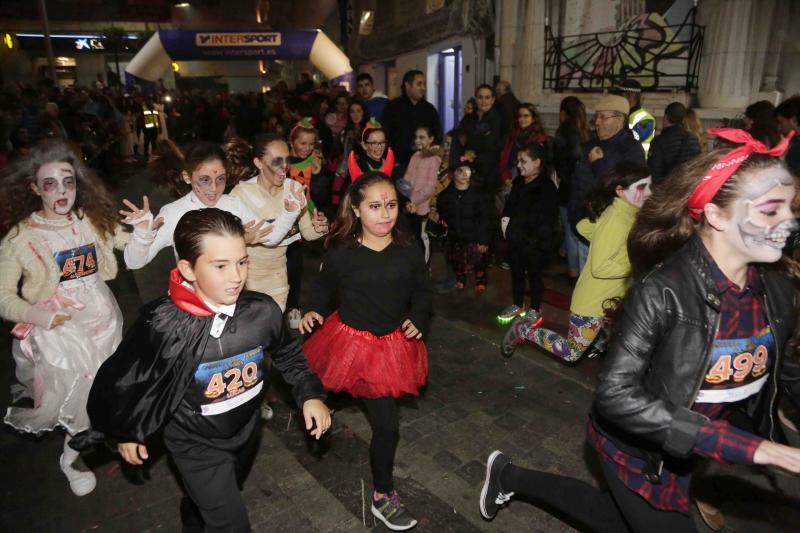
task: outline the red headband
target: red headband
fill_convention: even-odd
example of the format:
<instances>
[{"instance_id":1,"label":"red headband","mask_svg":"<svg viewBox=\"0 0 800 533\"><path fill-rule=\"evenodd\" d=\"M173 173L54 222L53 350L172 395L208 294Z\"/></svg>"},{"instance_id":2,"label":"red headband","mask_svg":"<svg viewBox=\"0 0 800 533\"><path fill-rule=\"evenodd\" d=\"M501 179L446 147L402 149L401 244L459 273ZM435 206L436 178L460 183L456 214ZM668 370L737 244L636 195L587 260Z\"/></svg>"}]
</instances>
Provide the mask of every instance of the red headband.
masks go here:
<instances>
[{"instance_id":1,"label":"red headband","mask_svg":"<svg viewBox=\"0 0 800 533\"><path fill-rule=\"evenodd\" d=\"M688 200L689 215L696 221L700 219L704 206L710 202L724 184L749 156L754 153L764 154L777 157L784 154L794 133L791 132L772 148L768 148L761 142L755 139L747 131L731 128L718 128L707 130L709 134L714 135L741 145L729 152L713 165L706 175L697 185Z\"/></svg>"}]
</instances>

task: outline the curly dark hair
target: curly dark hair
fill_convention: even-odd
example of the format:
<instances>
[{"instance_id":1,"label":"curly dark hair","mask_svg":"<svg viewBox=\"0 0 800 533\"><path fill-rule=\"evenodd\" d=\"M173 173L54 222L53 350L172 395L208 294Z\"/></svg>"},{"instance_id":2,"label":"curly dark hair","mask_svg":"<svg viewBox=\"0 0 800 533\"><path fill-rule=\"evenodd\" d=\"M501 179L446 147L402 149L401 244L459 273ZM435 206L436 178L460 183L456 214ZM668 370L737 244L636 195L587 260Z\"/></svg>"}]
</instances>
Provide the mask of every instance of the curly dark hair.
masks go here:
<instances>
[{"instance_id":1,"label":"curly dark hair","mask_svg":"<svg viewBox=\"0 0 800 533\"><path fill-rule=\"evenodd\" d=\"M114 200L103 182L86 166L81 158L61 139L48 139L35 144L28 154L3 171L0 177L0 183L6 197L14 200L0 202L0 235L6 235L20 222L42 208L42 199L32 190L32 185L36 183L37 173L43 165L54 162L65 162L70 164L75 171L76 187L76 198L73 210L78 218L86 216L100 233L97 237L112 238L116 231L118 218Z\"/></svg>"}]
</instances>

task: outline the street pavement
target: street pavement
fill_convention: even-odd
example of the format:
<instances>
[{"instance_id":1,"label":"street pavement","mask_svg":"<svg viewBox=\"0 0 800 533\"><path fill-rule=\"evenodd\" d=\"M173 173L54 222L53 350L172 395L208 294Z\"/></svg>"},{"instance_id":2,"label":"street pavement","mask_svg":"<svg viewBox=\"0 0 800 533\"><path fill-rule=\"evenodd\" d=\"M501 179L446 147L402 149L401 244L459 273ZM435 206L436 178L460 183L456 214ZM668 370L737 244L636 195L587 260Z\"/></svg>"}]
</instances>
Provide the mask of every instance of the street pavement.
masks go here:
<instances>
[{"instance_id":1,"label":"street pavement","mask_svg":"<svg viewBox=\"0 0 800 533\"><path fill-rule=\"evenodd\" d=\"M494 321L495 314L510 302L510 273L493 267L487 292L479 295L471 288L435 296L435 317L427 342L430 359L429 383L419 397L401 400L401 437L395 471L397 489L410 511L419 519L418 532L526 531L549 532L573 531L570 525L521 500L514 500L491 522L482 520L477 506L488 453L501 448L519 465L572 476L598 486L599 464L584 442L586 417L602 360L589 360L571 368L530 346L523 346L508 360L498 354L503 331ZM368 461L369 426L360 405L345 395L332 395L329 403L335 410L333 429L320 443L308 439L297 410L289 403L286 388L279 383L269 392L276 416L263 426L261 448L242 490L254 532L388 531L369 514L370 477ZM99 479L96 491L80 499L71 493L57 463L64 436L58 431L35 437L21 435L6 427L0 432L0 463L5 481L0 492L0 532L147 532L180 530L178 507L182 493L172 464L157 439L150 443L151 457L146 467L121 466L119 458L108 450L97 450L84 457ZM800 483L797 478L749 467L709 465L696 482L697 490L722 509L728 521L727 532L798 531L800 522ZM135 274L125 270L110 284L128 322L169 264L169 255L157 266ZM546 278L548 292L543 310L548 327L565 332L569 286L564 282L561 261L556 259ZM0 329L0 401L9 406L14 370L10 352L10 324ZM305 297L322 253L319 245L308 245L304 283ZM137 197L148 185L135 175L124 182L117 196ZM433 255L433 276L440 279L444 271L441 254ZM695 515L699 531L708 531Z\"/></svg>"}]
</instances>

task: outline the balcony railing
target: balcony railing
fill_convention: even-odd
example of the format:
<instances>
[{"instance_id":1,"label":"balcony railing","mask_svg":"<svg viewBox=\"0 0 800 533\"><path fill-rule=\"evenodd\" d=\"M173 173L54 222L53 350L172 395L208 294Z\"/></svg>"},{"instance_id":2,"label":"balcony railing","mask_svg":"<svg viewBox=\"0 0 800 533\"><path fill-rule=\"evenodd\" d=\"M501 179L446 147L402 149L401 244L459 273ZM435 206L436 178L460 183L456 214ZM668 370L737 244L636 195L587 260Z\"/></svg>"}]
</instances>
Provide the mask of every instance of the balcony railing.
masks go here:
<instances>
[{"instance_id":1,"label":"balcony railing","mask_svg":"<svg viewBox=\"0 0 800 533\"><path fill-rule=\"evenodd\" d=\"M691 8L681 24L667 25L661 15L654 13L644 14L630 19L622 30L579 35L553 36L551 26L546 26L546 49L543 88L558 91L600 91L614 87L623 79L636 79L646 91L689 90L697 89L701 50L703 42L704 27L695 24L696 8Z\"/></svg>"}]
</instances>

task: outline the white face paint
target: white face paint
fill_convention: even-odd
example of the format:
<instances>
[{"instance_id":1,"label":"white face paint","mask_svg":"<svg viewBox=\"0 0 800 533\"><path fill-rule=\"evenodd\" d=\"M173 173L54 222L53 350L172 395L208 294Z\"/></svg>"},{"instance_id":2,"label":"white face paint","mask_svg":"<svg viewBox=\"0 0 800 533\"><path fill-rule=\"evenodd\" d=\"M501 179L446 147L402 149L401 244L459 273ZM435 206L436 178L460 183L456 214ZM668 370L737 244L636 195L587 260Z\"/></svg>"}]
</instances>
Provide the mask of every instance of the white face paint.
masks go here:
<instances>
[{"instance_id":1,"label":"white face paint","mask_svg":"<svg viewBox=\"0 0 800 533\"><path fill-rule=\"evenodd\" d=\"M41 197L45 218L55 219L66 218L74 205L76 198L76 180L74 168L70 163L57 161L43 164L36 173L36 181L32 187L35 193Z\"/></svg>"},{"instance_id":2,"label":"white face paint","mask_svg":"<svg viewBox=\"0 0 800 533\"><path fill-rule=\"evenodd\" d=\"M752 174L743 188L743 196L732 205L731 222L722 233L724 237L734 249L740 253L750 262L777 262L782 254L782 250L793 233L800 229L791 208L796 192L794 181L785 169L776 166L760 170Z\"/></svg>"},{"instance_id":3,"label":"white face paint","mask_svg":"<svg viewBox=\"0 0 800 533\"><path fill-rule=\"evenodd\" d=\"M635 182L623 190L622 193L625 200L637 208L641 208L646 199L651 195L651 188L652 180L649 176Z\"/></svg>"}]
</instances>

